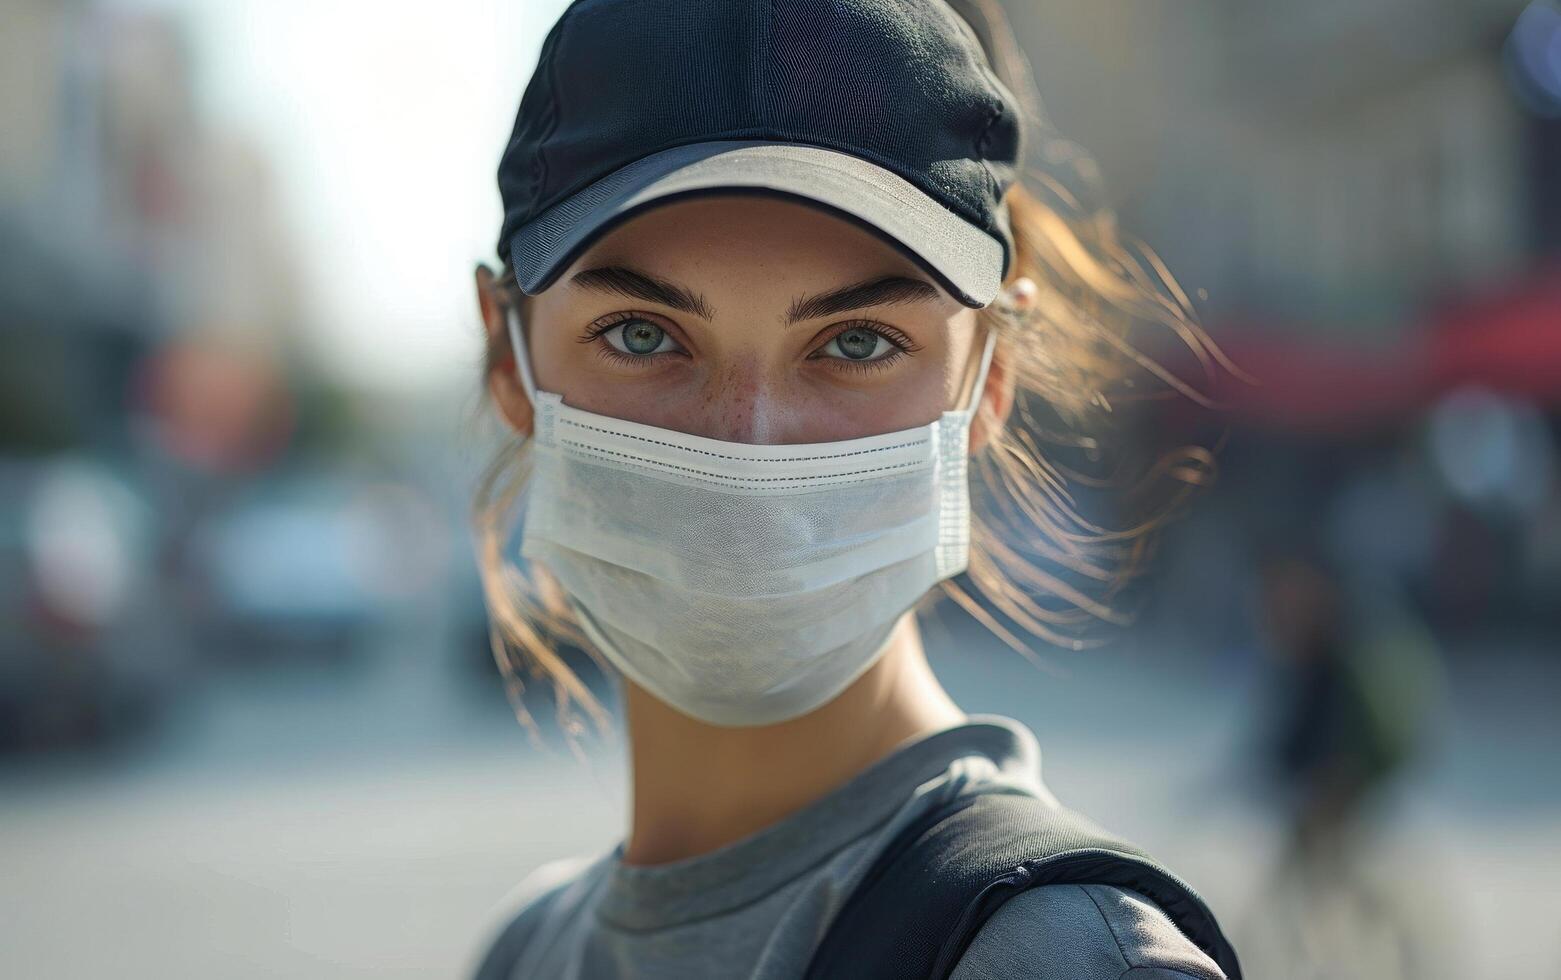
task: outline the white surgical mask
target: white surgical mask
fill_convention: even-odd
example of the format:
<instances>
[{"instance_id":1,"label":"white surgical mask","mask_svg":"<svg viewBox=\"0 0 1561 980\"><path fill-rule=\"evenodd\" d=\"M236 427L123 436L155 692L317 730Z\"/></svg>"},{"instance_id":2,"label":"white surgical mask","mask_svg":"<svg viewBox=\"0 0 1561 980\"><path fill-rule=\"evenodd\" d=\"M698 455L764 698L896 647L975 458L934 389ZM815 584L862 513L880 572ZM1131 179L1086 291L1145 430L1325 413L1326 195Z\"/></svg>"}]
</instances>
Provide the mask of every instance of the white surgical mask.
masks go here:
<instances>
[{"instance_id":1,"label":"white surgical mask","mask_svg":"<svg viewBox=\"0 0 1561 980\"><path fill-rule=\"evenodd\" d=\"M921 427L835 442L769 445L722 441L583 411L535 387L517 313L510 308L508 325L521 380L534 408L533 468L525 494L521 554L551 570L566 593L586 635L618 670L667 704L699 720L723 726L765 725L796 718L828 703L867 670L886 649L896 623L934 584L967 568L969 536L968 435L992 355L994 336L988 332L969 404Z\"/></svg>"}]
</instances>

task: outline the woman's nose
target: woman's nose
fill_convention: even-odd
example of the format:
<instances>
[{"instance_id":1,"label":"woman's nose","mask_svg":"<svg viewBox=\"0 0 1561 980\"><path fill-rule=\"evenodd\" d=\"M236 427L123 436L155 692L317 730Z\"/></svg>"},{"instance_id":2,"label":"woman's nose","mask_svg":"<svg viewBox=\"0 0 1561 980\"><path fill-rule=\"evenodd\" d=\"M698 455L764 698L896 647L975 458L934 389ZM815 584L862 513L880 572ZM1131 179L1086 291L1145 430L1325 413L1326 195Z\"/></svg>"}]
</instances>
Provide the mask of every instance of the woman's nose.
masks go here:
<instances>
[{"instance_id":1,"label":"woman's nose","mask_svg":"<svg viewBox=\"0 0 1561 980\"><path fill-rule=\"evenodd\" d=\"M695 412L696 434L723 441L765 445L804 441L795 437L799 415L782 386L775 381L752 372L731 372L713 379L706 388L700 408Z\"/></svg>"}]
</instances>

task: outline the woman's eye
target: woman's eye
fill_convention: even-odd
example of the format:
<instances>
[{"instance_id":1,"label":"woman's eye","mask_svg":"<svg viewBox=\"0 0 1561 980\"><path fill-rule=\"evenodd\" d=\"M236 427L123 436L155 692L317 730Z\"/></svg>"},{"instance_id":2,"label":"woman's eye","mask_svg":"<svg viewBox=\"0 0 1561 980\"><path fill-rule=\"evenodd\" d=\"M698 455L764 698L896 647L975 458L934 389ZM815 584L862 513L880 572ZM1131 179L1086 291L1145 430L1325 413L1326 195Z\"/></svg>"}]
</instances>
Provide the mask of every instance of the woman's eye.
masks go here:
<instances>
[{"instance_id":1,"label":"woman's eye","mask_svg":"<svg viewBox=\"0 0 1561 980\"><path fill-rule=\"evenodd\" d=\"M622 353L637 356L646 356L680 349L664 329L650 321L638 318L625 320L608 327L600 333L614 349Z\"/></svg>"},{"instance_id":2,"label":"woman's eye","mask_svg":"<svg viewBox=\"0 0 1561 980\"><path fill-rule=\"evenodd\" d=\"M891 356L902 348L877 331L865 328L851 328L838 334L819 350L823 355L851 361L875 361Z\"/></svg>"}]
</instances>

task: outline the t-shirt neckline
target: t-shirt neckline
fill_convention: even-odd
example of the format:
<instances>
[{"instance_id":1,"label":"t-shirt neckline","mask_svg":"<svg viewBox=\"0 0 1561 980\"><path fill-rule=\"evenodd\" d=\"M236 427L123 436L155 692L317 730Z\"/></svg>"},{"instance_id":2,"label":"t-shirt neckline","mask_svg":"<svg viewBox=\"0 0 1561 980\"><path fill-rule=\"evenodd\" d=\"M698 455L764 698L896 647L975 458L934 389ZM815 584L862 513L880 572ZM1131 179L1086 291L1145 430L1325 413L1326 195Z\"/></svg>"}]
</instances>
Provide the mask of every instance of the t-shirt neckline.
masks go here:
<instances>
[{"instance_id":1,"label":"t-shirt neckline","mask_svg":"<svg viewBox=\"0 0 1561 980\"><path fill-rule=\"evenodd\" d=\"M597 914L613 927L634 931L650 931L715 916L758 900L886 822L926 783L945 773L956 759L975 754L991 759L999 770L1041 788L1039 745L1031 730L1005 715L970 714L962 723L914 737L828 793L777 822L711 852L663 864L635 867L621 863L625 842L620 840L606 856L607 870Z\"/></svg>"}]
</instances>

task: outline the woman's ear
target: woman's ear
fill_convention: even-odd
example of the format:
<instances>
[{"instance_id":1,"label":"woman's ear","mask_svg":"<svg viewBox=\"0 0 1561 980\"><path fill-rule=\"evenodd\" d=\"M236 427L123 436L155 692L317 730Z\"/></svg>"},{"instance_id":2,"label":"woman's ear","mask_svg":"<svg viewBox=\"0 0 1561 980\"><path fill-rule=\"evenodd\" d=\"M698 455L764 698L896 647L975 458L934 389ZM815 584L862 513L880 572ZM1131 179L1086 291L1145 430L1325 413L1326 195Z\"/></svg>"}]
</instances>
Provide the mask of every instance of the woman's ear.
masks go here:
<instances>
[{"instance_id":1,"label":"woman's ear","mask_svg":"<svg viewBox=\"0 0 1561 980\"><path fill-rule=\"evenodd\" d=\"M510 307L516 301L507 296L499 281L485 264L479 263L476 272L477 297L485 332L487 388L507 424L523 435L529 435L532 430L533 413L531 404L517 373L517 364L510 340L507 323ZM517 308L513 315L522 315Z\"/></svg>"},{"instance_id":2,"label":"woman's ear","mask_svg":"<svg viewBox=\"0 0 1561 980\"><path fill-rule=\"evenodd\" d=\"M1009 365L1002 346L998 346L993 352L987 375L985 389L971 424L970 439L970 453L978 452L1004 427L1011 412L1015 396L1016 378ZM1026 311L1035 303L1038 291L1034 281L1027 277L1021 277L1007 287L1000 301L1016 312Z\"/></svg>"},{"instance_id":3,"label":"woman's ear","mask_svg":"<svg viewBox=\"0 0 1561 980\"><path fill-rule=\"evenodd\" d=\"M1008 369L1007 359L1002 347L998 346L993 352L986 379L985 388L971 423L969 442L969 451L973 454L980 451L1005 425L1012 408L1015 394L1015 381L1013 373Z\"/></svg>"}]
</instances>

